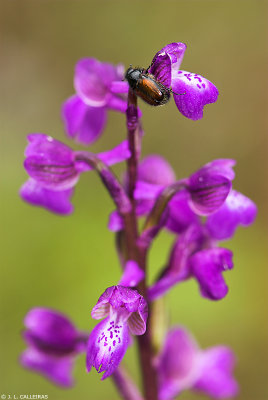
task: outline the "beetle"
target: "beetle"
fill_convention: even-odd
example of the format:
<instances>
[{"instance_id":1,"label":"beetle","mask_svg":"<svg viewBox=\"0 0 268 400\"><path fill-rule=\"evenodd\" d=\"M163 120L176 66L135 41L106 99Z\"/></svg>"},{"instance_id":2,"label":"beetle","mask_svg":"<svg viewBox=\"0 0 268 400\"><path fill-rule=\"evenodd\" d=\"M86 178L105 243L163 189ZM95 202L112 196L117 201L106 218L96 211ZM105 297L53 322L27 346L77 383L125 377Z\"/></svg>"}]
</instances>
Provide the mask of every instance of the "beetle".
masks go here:
<instances>
[{"instance_id":1,"label":"beetle","mask_svg":"<svg viewBox=\"0 0 268 400\"><path fill-rule=\"evenodd\" d=\"M157 106L166 104L170 98L170 93L172 93L172 89L168 88L156 79L154 75L147 73L151 66L147 69L141 68L137 68L129 67L125 74L125 79L128 81L129 85L136 95L143 99L147 103L153 106Z\"/></svg>"}]
</instances>

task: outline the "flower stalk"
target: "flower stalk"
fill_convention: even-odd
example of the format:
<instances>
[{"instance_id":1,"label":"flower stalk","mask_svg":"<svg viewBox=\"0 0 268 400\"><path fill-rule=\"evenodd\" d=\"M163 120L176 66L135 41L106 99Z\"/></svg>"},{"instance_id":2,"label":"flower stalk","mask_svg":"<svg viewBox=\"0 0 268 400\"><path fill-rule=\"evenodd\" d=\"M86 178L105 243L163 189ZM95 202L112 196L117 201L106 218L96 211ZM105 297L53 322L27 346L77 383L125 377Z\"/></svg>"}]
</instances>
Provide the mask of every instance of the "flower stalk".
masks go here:
<instances>
[{"instance_id":1,"label":"flower stalk","mask_svg":"<svg viewBox=\"0 0 268 400\"><path fill-rule=\"evenodd\" d=\"M126 370L121 366L119 366L112 375L112 379L118 390L124 400L144 400L133 381L132 380Z\"/></svg>"},{"instance_id":2,"label":"flower stalk","mask_svg":"<svg viewBox=\"0 0 268 400\"><path fill-rule=\"evenodd\" d=\"M95 154L81 151L82 152L77 152L75 157L76 161L81 161L87 164L93 168L99 175L101 179L112 198L119 212L123 215L128 214L131 210L131 204L127 195L126 194L124 189L115 176L105 163L102 162Z\"/></svg>"},{"instance_id":3,"label":"flower stalk","mask_svg":"<svg viewBox=\"0 0 268 400\"><path fill-rule=\"evenodd\" d=\"M128 106L126 114L127 118L127 122L129 149L131 154L127 162L128 193L132 203L132 212L124 217L124 223L127 245L129 252L128 256L138 262L139 266L145 273L145 278L139 283L138 288L139 292L147 299L146 274L146 259L142 250L138 245L138 232L135 208L134 194L137 178L137 169L138 153L136 145L138 141L138 120L137 97L130 88L128 96ZM153 366L153 354L150 333L150 306L146 332L143 335L138 337L139 352L144 394L146 400L158 400L156 375Z\"/></svg>"}]
</instances>

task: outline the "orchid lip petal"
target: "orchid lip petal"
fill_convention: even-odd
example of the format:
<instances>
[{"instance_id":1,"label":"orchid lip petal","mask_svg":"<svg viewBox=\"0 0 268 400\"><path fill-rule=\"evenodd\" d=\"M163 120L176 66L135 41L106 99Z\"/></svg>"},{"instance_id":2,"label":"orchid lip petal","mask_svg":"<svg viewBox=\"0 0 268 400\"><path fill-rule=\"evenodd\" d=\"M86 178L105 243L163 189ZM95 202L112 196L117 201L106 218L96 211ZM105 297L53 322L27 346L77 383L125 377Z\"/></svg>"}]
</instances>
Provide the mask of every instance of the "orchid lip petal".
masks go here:
<instances>
[{"instance_id":1,"label":"orchid lip petal","mask_svg":"<svg viewBox=\"0 0 268 400\"><path fill-rule=\"evenodd\" d=\"M210 397L217 398L227 398L235 396L239 390L238 384L233 377L232 373L235 363L235 357L231 349L225 346L218 346L210 348L203 350L200 359L200 368L201 372L200 376L194 385L194 389L201 391Z\"/></svg>"},{"instance_id":2,"label":"orchid lip petal","mask_svg":"<svg viewBox=\"0 0 268 400\"><path fill-rule=\"evenodd\" d=\"M65 387L69 387L73 386L74 382L72 375L72 371L74 364L74 357L65 357L61 358L49 356L31 347L24 351L20 357L20 361L23 366L24 367L33 371L41 374L54 383L60 386Z\"/></svg>"},{"instance_id":3,"label":"orchid lip petal","mask_svg":"<svg viewBox=\"0 0 268 400\"><path fill-rule=\"evenodd\" d=\"M92 366L100 373L105 371L102 378L104 379L111 375L120 363L130 343L130 338L127 325L121 322L117 323L113 318L108 317L95 326L90 335L88 343L87 358L86 363L88 372L90 371Z\"/></svg>"},{"instance_id":4,"label":"orchid lip petal","mask_svg":"<svg viewBox=\"0 0 268 400\"><path fill-rule=\"evenodd\" d=\"M65 101L62 107L62 117L65 127L66 132L69 137L84 145L89 145L95 142L99 138L103 131L106 124L107 118L107 111L105 107L94 107L86 105L76 94Z\"/></svg>"},{"instance_id":5,"label":"orchid lip petal","mask_svg":"<svg viewBox=\"0 0 268 400\"><path fill-rule=\"evenodd\" d=\"M203 116L203 109L205 105L216 102L218 97L218 90L215 85L200 75L191 73L186 71L177 71L177 73L173 75L172 84L172 88L174 95L174 99L177 107L182 114L186 117L193 120L200 120Z\"/></svg>"},{"instance_id":6,"label":"orchid lip petal","mask_svg":"<svg viewBox=\"0 0 268 400\"><path fill-rule=\"evenodd\" d=\"M192 274L197 280L200 286L200 291L202 296L211 300L219 300L223 298L227 295L228 291L228 287L225 282L222 273L225 271L233 268L232 256L232 252L230 250L223 248L211 248L207 249L201 250L195 253L190 259Z\"/></svg>"},{"instance_id":7,"label":"orchid lip petal","mask_svg":"<svg viewBox=\"0 0 268 400\"><path fill-rule=\"evenodd\" d=\"M157 367L159 383L159 394L160 400L171 400L184 390L189 389L197 390L202 392L210 398L216 398L220 399L232 397L238 393L238 385L232 375L235 362L235 358L231 349L225 346L218 346L209 348L204 350L200 349L194 339L186 329L180 326L176 326L168 332L163 348L157 359Z\"/></svg>"},{"instance_id":8,"label":"orchid lip petal","mask_svg":"<svg viewBox=\"0 0 268 400\"><path fill-rule=\"evenodd\" d=\"M42 186L36 181L31 178L24 183L20 190L20 195L24 201L29 203L32 205L42 207L53 213L61 215L70 215L73 211L73 206L70 201L73 194L73 189L69 189L60 191L56 191L47 189Z\"/></svg>"},{"instance_id":9,"label":"orchid lip petal","mask_svg":"<svg viewBox=\"0 0 268 400\"><path fill-rule=\"evenodd\" d=\"M228 196L224 204L220 207L218 211L209 216L206 222L206 226L208 229L211 236L215 239L220 240L229 239L234 235L235 231L239 225L246 226L250 225L255 219L257 212L257 208L253 201L248 198L242 194L233 190L232 190Z\"/></svg>"}]
</instances>

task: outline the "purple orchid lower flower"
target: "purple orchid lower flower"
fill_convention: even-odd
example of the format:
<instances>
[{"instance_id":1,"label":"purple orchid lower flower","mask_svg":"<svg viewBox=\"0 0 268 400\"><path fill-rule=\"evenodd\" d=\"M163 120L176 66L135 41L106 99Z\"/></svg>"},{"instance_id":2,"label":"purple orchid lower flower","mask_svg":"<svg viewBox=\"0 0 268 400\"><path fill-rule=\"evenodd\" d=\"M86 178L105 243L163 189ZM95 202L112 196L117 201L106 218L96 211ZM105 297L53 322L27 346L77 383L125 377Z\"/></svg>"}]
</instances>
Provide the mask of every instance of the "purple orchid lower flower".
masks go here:
<instances>
[{"instance_id":1,"label":"purple orchid lower flower","mask_svg":"<svg viewBox=\"0 0 268 400\"><path fill-rule=\"evenodd\" d=\"M114 372L120 363L131 341L130 332L134 335L143 335L146 330L146 324L148 312L147 304L143 297L135 290L119 285L110 287L102 294L98 301L91 314L93 319L99 319L106 318L101 322L95 326L90 335L88 343L87 358L86 362L88 373L94 366L98 373L104 372L102 379L106 378Z\"/></svg>"},{"instance_id":2,"label":"purple orchid lower flower","mask_svg":"<svg viewBox=\"0 0 268 400\"><path fill-rule=\"evenodd\" d=\"M189 224L186 230L181 232L173 247L167 268L160 278L149 290L149 298L153 300L167 292L172 286L189 278L194 277L199 283L201 295L211 300L219 300L225 297L228 292L228 288L222 276L222 273L233 268L232 253L229 249L218 247L218 241L223 240L230 239L239 225L247 226L254 222L257 212L256 205L247 197L239 193L232 190L223 205L213 214L207 217L207 221L196 220Z\"/></svg>"},{"instance_id":3,"label":"purple orchid lower flower","mask_svg":"<svg viewBox=\"0 0 268 400\"><path fill-rule=\"evenodd\" d=\"M233 352L227 346L218 346L209 348L205 350L201 350L190 334L182 327L178 326L173 328L168 334L162 350L157 360L157 365L159 380L159 394L160 400L169 400L173 398L183 391L188 389L200 391L210 397L217 399L225 399L236 395L238 391L238 385L232 374L235 362L235 358Z\"/></svg>"},{"instance_id":4,"label":"purple orchid lower flower","mask_svg":"<svg viewBox=\"0 0 268 400\"><path fill-rule=\"evenodd\" d=\"M44 207L50 211L61 214L68 214L72 212L73 208L70 199L73 193L74 186L78 181L81 173L91 170L90 166L82 161L78 161L76 157L79 152L74 151L64 144L44 134L32 134L28 136L29 143L25 152L26 160L25 158L24 166L30 177L30 178L22 187L20 191L21 197L26 201L34 205ZM107 165L112 165L125 160L129 157L130 153L128 149L128 143L124 141L113 149L102 153L97 154L97 157Z\"/></svg>"},{"instance_id":5,"label":"purple orchid lower flower","mask_svg":"<svg viewBox=\"0 0 268 400\"><path fill-rule=\"evenodd\" d=\"M44 308L34 308L26 316L24 322L26 329L23 334L24 339L29 346L21 355L20 360L23 366L27 368L43 375L53 382L59 385L68 387L73 385L72 371L74 366L75 360L77 355L86 351L86 345L89 334L78 331L68 318L58 312Z\"/></svg>"},{"instance_id":6,"label":"purple orchid lower flower","mask_svg":"<svg viewBox=\"0 0 268 400\"><path fill-rule=\"evenodd\" d=\"M220 300L226 296L228 292L228 288L223 277L224 272L233 268L232 255L231 251L221 247L217 247L217 242L213 236L209 233L205 224L203 225L200 220L199 224L191 224L186 231L181 234L175 242L171 254L167 267L160 277L148 290L148 297L151 301L163 295L175 285L190 278L195 278L199 285L201 295L210 300ZM225 223L228 225L228 221Z\"/></svg>"},{"instance_id":7,"label":"purple orchid lower flower","mask_svg":"<svg viewBox=\"0 0 268 400\"><path fill-rule=\"evenodd\" d=\"M220 300L226 296L228 292L228 288L223 277L224 272L233 268L232 256L232 252L226 248L217 247L217 243L210 235L207 231L205 226L200 225L192 225L175 241L167 267L158 280L148 289L148 299L153 300L163 295L175 285L191 278L196 279L199 285L201 295L210 300Z\"/></svg>"}]
</instances>

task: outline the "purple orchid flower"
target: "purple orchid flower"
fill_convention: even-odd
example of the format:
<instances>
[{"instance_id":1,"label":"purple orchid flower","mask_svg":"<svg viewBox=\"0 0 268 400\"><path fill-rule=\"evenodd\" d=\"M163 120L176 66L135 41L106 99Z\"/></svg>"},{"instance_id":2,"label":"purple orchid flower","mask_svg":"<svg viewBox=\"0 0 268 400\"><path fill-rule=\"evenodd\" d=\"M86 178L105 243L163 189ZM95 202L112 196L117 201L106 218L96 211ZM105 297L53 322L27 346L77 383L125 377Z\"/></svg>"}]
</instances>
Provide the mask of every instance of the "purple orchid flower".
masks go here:
<instances>
[{"instance_id":1,"label":"purple orchid flower","mask_svg":"<svg viewBox=\"0 0 268 400\"><path fill-rule=\"evenodd\" d=\"M222 275L224 272L233 268L232 256L232 252L228 249L217 247L217 242L210 236L205 227L201 223L192 225L175 241L167 267L159 280L150 287L148 291L148 296L149 300L154 300L164 294L177 283L182 282L191 278L195 278L199 285L201 295L210 300L220 300L226 296L228 292L228 288Z\"/></svg>"},{"instance_id":2,"label":"purple orchid flower","mask_svg":"<svg viewBox=\"0 0 268 400\"><path fill-rule=\"evenodd\" d=\"M185 71L180 70L180 66L187 46L183 43L178 42L169 44L163 48L154 56L152 64L148 72L153 74L158 80L166 86L172 89L176 106L183 115L193 120L200 120L203 116L203 107L207 104L216 102L218 95L218 90L213 84L202 76Z\"/></svg>"},{"instance_id":3,"label":"purple orchid flower","mask_svg":"<svg viewBox=\"0 0 268 400\"><path fill-rule=\"evenodd\" d=\"M234 190L230 190L230 185L235 176L233 169L236 161L228 159L218 159L207 164L189 178L189 187L192 194L191 199L186 191L179 192L173 197L169 203L169 212L166 227L176 233L181 233L192 224L199 224L199 219L196 214L207 216L206 226L213 239L220 240L231 238L239 225L247 226L253 223L256 217L257 212L257 208L252 200L240 193ZM156 155L146 157L139 165L139 172L136 193L138 210L142 210L141 215L149 212L156 198L166 186L176 181L175 174L168 162L161 157ZM210 185L216 189L213 197L209 190ZM150 177L151 169L153 173Z\"/></svg>"},{"instance_id":4,"label":"purple orchid flower","mask_svg":"<svg viewBox=\"0 0 268 400\"><path fill-rule=\"evenodd\" d=\"M222 273L233 268L232 256L232 252L228 249L217 247L218 240L224 240L230 238L239 224L249 225L253 222L256 216L257 209L255 205L251 200L237 192L232 190L226 201L216 213L209 216L207 220L203 224L200 220L192 223L188 227L178 238L175 243L166 269L159 280L149 288L148 293L149 300L153 300L161 296L176 284L193 277L199 282L200 290L202 296L211 300L219 300L225 297L228 292L228 287L225 282Z\"/></svg>"},{"instance_id":5,"label":"purple orchid flower","mask_svg":"<svg viewBox=\"0 0 268 400\"><path fill-rule=\"evenodd\" d=\"M78 61L75 68L74 85L76 93L65 101L62 108L62 118L64 122L67 135L78 142L85 145L89 145L96 141L102 133L105 127L107 119L107 111L112 110L124 113L126 112L127 106L126 96L124 94L128 89L126 82L122 82L125 67L121 64L115 65L101 62L93 58L85 58Z\"/></svg>"},{"instance_id":6,"label":"purple orchid flower","mask_svg":"<svg viewBox=\"0 0 268 400\"><path fill-rule=\"evenodd\" d=\"M172 399L184 390L190 389L200 391L210 397L218 399L225 399L236 395L238 391L238 385L232 374L235 362L235 357L231 349L225 346L218 346L209 348L202 351L187 330L179 326L173 328L168 334L162 350L157 360L157 365L159 381L159 392L160 400L168 400Z\"/></svg>"},{"instance_id":7,"label":"purple orchid flower","mask_svg":"<svg viewBox=\"0 0 268 400\"><path fill-rule=\"evenodd\" d=\"M166 87L171 89L173 93L175 103L180 112L186 117L193 120L198 120L203 118L203 109L205 105L216 102L218 95L218 91L215 85L200 75L180 70L180 66L187 46L184 43L176 42L169 44L156 53L148 70L148 73L153 75L156 79Z\"/></svg>"},{"instance_id":8,"label":"purple orchid flower","mask_svg":"<svg viewBox=\"0 0 268 400\"><path fill-rule=\"evenodd\" d=\"M81 173L88 171L92 169L89 165L81 161L76 160L76 156L80 152L74 152L71 148L47 135L36 133L28 136L29 143L25 152L26 160L25 158L24 166L30 178L22 187L20 191L21 197L26 201L34 205L43 207L55 213L62 214L69 214L73 211L73 207L70 201L73 191L74 186L78 181ZM126 160L130 155L127 142L124 141L113 149L102 153L97 154L98 158L108 165L112 165L119 162Z\"/></svg>"},{"instance_id":9,"label":"purple orchid flower","mask_svg":"<svg viewBox=\"0 0 268 400\"><path fill-rule=\"evenodd\" d=\"M22 353L20 360L23 366L27 368L43 375L54 383L67 387L72 386L73 382L72 373L76 356L86 351L86 345L89 335L83 332L79 332L66 316L52 310L44 308L33 308L26 316L24 322L26 330L23 334L25 340L29 347Z\"/></svg>"},{"instance_id":10,"label":"purple orchid flower","mask_svg":"<svg viewBox=\"0 0 268 400\"><path fill-rule=\"evenodd\" d=\"M188 178L177 181L177 185L181 184L181 188L170 201L168 206L169 214L166 226L172 228L175 232L180 233L192 223L197 221L196 215L200 215L205 216L214 213L225 201L231 189L231 181L234 177L234 173L232 169L234 162L233 160L214 160L201 168L195 173ZM150 162L141 163L135 194L136 200L143 204L143 208L146 209L145 204L147 204L147 212L148 212L163 189L171 184L175 183L175 174L170 175L172 170L167 161L164 168L163 161L159 156L159 160L154 155L154 181L147 178L150 167ZM176 222L178 226L175 228Z\"/></svg>"},{"instance_id":11,"label":"purple orchid flower","mask_svg":"<svg viewBox=\"0 0 268 400\"><path fill-rule=\"evenodd\" d=\"M176 219L177 209L177 202L181 203L181 206L187 202L189 207L198 215L210 215L220 208L225 201L231 189L231 180L235 177L232 168L235 162L232 160L214 160L201 168L189 177L176 182L181 183L181 188L169 203L169 213L172 219L173 211ZM135 198L139 201L146 201L150 200L152 204L164 188L170 184L170 180L165 178L165 169L161 175L162 161L158 168L159 175L155 174L154 182L146 180L146 173L143 172L139 177L135 193ZM146 169L150 167L146 162Z\"/></svg>"},{"instance_id":12,"label":"purple orchid flower","mask_svg":"<svg viewBox=\"0 0 268 400\"><path fill-rule=\"evenodd\" d=\"M90 335L88 343L87 358L86 362L88 373L91 369L93 365L99 373L105 371L102 377L104 379L111 375L119 365L131 341L130 333L137 335L143 335L146 330L146 324L148 312L147 304L143 297L135 290L120 285L110 287L102 294L93 310L91 314L93 319L99 319L106 318L94 327Z\"/></svg>"},{"instance_id":13,"label":"purple orchid flower","mask_svg":"<svg viewBox=\"0 0 268 400\"><path fill-rule=\"evenodd\" d=\"M197 215L206 216L211 214L218 210L225 201L231 189L231 182L235 176L232 168L235 164L234 160L220 159L211 162L202 167L188 178L177 181L178 187L181 183L181 189L173 196L168 205L167 219L164 225L169 229L177 233L181 233L192 223L198 222ZM150 212L157 198L166 187L176 182L174 171L167 161L157 155L152 155L145 158L138 166L138 178L135 191L136 207L136 211L138 216L146 215ZM108 226L110 230L115 231L122 229L123 223L119 214L115 211L110 216Z\"/></svg>"}]
</instances>

